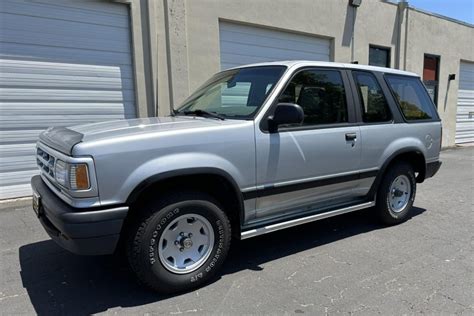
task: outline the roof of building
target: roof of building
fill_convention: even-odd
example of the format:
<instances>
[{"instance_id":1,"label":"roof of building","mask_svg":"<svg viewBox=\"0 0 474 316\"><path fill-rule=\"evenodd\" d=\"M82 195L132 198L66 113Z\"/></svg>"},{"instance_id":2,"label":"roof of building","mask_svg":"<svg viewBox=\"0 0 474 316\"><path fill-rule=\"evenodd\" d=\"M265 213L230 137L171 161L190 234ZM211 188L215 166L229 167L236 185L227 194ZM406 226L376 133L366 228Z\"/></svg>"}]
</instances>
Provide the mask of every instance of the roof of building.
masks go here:
<instances>
[{"instance_id":1,"label":"roof of building","mask_svg":"<svg viewBox=\"0 0 474 316\"><path fill-rule=\"evenodd\" d=\"M470 22L460 20L455 18L449 17L445 15L433 12L420 8L416 6L412 6L409 2L408 4L408 8L415 11L429 15L433 16L434 17L442 19L455 23L472 28L474 28L474 24L468 23ZM397 0L382 0L382 2L392 5L398 6L397 5L399 4Z\"/></svg>"},{"instance_id":2,"label":"roof of building","mask_svg":"<svg viewBox=\"0 0 474 316\"><path fill-rule=\"evenodd\" d=\"M297 67L295 68L306 67L333 67L349 69L364 70L375 71L379 72L396 74L408 76L412 76L419 77L419 75L415 73L401 70L397 69L380 67L365 65L344 63L332 62L318 61L296 60L289 60L285 61L279 61L267 62L244 65L237 67L231 69L247 67L266 66L270 66L281 65L289 67L287 68Z\"/></svg>"}]
</instances>

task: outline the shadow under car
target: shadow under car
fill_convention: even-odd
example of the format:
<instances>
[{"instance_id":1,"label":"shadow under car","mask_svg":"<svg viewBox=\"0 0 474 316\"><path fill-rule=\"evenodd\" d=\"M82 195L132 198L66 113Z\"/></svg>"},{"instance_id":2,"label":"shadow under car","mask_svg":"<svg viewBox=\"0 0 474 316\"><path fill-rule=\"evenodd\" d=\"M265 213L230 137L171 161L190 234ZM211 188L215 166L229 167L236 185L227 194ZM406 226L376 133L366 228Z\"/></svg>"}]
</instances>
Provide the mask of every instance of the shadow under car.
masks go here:
<instances>
[{"instance_id":1,"label":"shadow under car","mask_svg":"<svg viewBox=\"0 0 474 316\"><path fill-rule=\"evenodd\" d=\"M51 240L47 240L22 246L19 250L22 282L38 315L53 315L57 314L78 315L98 313L116 307L133 307L160 301L170 297L153 292L141 286L130 272L124 260L119 255L90 257L74 255L62 249ZM242 241L234 241L225 264L220 275L231 274L244 270L262 270L261 264L269 262L332 242L386 227L375 222L369 209L323 220ZM411 217L421 214L425 209L413 207Z\"/></svg>"}]
</instances>

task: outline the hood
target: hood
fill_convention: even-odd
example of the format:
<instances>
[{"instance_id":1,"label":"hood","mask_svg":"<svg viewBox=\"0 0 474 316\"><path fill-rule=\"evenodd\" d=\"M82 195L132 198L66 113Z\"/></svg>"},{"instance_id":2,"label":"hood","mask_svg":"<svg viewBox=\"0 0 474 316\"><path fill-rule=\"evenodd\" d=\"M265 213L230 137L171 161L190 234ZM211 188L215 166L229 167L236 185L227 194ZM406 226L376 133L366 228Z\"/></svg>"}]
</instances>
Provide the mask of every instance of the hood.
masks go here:
<instances>
[{"instance_id":1,"label":"hood","mask_svg":"<svg viewBox=\"0 0 474 316\"><path fill-rule=\"evenodd\" d=\"M191 117L179 116L177 117L159 117L111 121L79 125L68 127L54 127L48 129L40 135L40 140L48 146L69 155L72 153L73 146L80 142L100 140L107 138L111 138L149 133L172 131L204 127L208 127L224 125L235 123L238 121L227 120L223 121L198 117Z\"/></svg>"}]
</instances>

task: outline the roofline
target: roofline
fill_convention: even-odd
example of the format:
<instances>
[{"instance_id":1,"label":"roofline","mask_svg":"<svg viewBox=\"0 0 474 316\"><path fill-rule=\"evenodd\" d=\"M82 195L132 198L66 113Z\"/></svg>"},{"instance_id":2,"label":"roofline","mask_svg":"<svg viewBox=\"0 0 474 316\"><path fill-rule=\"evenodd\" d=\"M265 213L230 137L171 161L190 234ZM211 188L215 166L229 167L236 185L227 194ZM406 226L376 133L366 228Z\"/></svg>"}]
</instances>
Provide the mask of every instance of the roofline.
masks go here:
<instances>
[{"instance_id":1,"label":"roofline","mask_svg":"<svg viewBox=\"0 0 474 316\"><path fill-rule=\"evenodd\" d=\"M409 9L432 16L439 18L455 23L472 28L474 28L474 24L469 24L471 23L463 21L453 18L449 17L436 13L424 10L425 9L416 8L418 7L409 6Z\"/></svg>"},{"instance_id":2,"label":"roofline","mask_svg":"<svg viewBox=\"0 0 474 316\"><path fill-rule=\"evenodd\" d=\"M289 68L316 67L333 67L337 68L350 69L372 71L380 72L390 74L395 74L416 77L421 77L417 74L412 72L393 68L389 68L366 65L358 64L353 64L337 62L320 61L302 60L288 60L286 61L277 61L265 62L250 64L243 65L223 70L224 71L233 69L237 69L253 67L278 66L285 66Z\"/></svg>"},{"instance_id":3,"label":"roofline","mask_svg":"<svg viewBox=\"0 0 474 316\"><path fill-rule=\"evenodd\" d=\"M445 20L465 26L472 28L474 28L474 24L472 24L468 22L460 20L450 17L437 13L426 10L410 5L409 0L408 1L408 8L418 12L422 13L438 18ZM399 2L394 0L380 0L383 2L389 4L398 6Z\"/></svg>"}]
</instances>

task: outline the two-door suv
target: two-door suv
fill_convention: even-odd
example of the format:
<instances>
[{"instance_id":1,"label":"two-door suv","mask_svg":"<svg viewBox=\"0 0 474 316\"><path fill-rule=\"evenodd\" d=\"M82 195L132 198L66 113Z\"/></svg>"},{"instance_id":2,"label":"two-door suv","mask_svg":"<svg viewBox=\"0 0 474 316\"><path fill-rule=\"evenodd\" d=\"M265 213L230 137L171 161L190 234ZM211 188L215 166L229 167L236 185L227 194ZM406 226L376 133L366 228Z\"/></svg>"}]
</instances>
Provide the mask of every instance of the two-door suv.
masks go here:
<instances>
[{"instance_id":1,"label":"two-door suv","mask_svg":"<svg viewBox=\"0 0 474 316\"><path fill-rule=\"evenodd\" d=\"M417 184L434 175L440 167L441 121L425 88L416 74L392 69L325 62L291 61L243 66L218 73L202 86L168 117L125 120L49 129L41 134L37 146L37 161L41 174L32 178L33 207L46 231L59 245L74 253L91 255L112 254L118 249L124 249L130 266L141 282L157 291L172 292L187 290L201 285L210 279L222 265L228 252L232 236L243 239L332 216L369 208L387 224L397 224L407 219L414 202Z\"/></svg>"}]
</instances>

